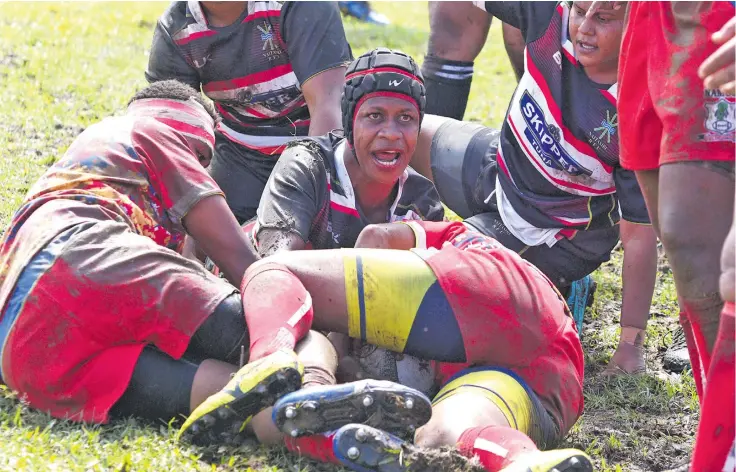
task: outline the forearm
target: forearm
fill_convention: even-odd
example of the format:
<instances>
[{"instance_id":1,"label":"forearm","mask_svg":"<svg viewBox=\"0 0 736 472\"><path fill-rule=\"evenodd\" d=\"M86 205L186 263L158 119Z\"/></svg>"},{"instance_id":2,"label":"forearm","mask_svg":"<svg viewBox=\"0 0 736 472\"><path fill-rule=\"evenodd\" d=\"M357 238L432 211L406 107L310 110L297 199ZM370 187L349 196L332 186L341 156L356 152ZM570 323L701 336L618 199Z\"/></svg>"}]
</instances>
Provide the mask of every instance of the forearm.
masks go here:
<instances>
[{"instance_id":1,"label":"forearm","mask_svg":"<svg viewBox=\"0 0 736 472\"><path fill-rule=\"evenodd\" d=\"M337 105L317 107L316 111L313 114L310 109L310 124L308 132L309 136L319 136L324 135L333 130L342 128L340 107L339 103Z\"/></svg>"},{"instance_id":2,"label":"forearm","mask_svg":"<svg viewBox=\"0 0 736 472\"><path fill-rule=\"evenodd\" d=\"M657 240L653 228L648 225L641 225L621 220L621 236L624 252L622 275L622 302L621 325L645 330L649 314L656 280L657 264Z\"/></svg>"}]
</instances>

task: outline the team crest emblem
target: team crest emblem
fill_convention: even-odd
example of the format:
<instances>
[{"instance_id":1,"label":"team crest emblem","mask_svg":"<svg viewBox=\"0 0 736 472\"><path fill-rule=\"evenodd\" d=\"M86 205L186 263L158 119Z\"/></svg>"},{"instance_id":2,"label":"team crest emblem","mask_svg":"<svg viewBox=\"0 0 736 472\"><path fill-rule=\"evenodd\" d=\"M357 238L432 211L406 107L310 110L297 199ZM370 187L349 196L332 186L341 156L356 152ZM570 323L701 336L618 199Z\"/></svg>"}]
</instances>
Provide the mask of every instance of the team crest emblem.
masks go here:
<instances>
[{"instance_id":1,"label":"team crest emblem","mask_svg":"<svg viewBox=\"0 0 736 472\"><path fill-rule=\"evenodd\" d=\"M706 95L704 105L707 114L704 124L706 132L703 136L703 140L708 141L727 141L734 142L736 134L736 107L733 96L728 96L712 91L706 91Z\"/></svg>"},{"instance_id":2,"label":"team crest emblem","mask_svg":"<svg viewBox=\"0 0 736 472\"><path fill-rule=\"evenodd\" d=\"M277 49L273 42L274 38L274 34L272 30L272 26L264 22L262 26L258 25L257 28L261 34L261 39L264 43L262 49L264 52L268 46L270 51L273 51Z\"/></svg>"},{"instance_id":3,"label":"team crest emblem","mask_svg":"<svg viewBox=\"0 0 736 472\"><path fill-rule=\"evenodd\" d=\"M602 133L598 137L601 141L605 136L607 144L611 144L611 138L615 135L618 124L618 120L617 113L614 113L612 117L609 110L606 110L606 119L601 121L601 126L593 129L594 131Z\"/></svg>"}]
</instances>

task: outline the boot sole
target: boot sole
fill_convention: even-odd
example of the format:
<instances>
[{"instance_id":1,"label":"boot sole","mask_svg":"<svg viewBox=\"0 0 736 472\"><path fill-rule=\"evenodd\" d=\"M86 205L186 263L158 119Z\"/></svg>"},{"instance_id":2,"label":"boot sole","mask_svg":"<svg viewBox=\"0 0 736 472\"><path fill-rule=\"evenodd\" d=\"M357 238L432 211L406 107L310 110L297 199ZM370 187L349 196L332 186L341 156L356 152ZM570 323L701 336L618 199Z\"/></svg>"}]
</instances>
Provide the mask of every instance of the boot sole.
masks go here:
<instances>
[{"instance_id":1,"label":"boot sole","mask_svg":"<svg viewBox=\"0 0 736 472\"><path fill-rule=\"evenodd\" d=\"M274 407L273 416L274 422L280 430L293 437L332 431L351 423L365 424L401 437L413 436L415 429L427 423L432 416L431 402L421 393L413 389L395 384L384 386L378 382L368 383L368 388L356 391L351 387L334 386L330 391L314 391L306 390L282 400Z\"/></svg>"}]
</instances>

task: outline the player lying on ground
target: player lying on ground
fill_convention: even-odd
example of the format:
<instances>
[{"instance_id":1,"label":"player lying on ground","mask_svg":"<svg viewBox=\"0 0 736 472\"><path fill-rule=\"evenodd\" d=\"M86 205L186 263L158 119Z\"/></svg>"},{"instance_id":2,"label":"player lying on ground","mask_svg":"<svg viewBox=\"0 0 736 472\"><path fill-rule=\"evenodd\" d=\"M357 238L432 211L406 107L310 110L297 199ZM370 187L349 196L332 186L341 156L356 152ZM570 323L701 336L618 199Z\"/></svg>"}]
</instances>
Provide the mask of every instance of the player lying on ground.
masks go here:
<instances>
[{"instance_id":1,"label":"player lying on ground","mask_svg":"<svg viewBox=\"0 0 736 472\"><path fill-rule=\"evenodd\" d=\"M241 223L254 216L264 186L286 143L300 136L320 136L340 126L339 103L345 68L352 58L337 4L333 2L318 3L245 1L235 2L174 2L157 22L146 74L148 81L176 79L202 90L214 103L223 120L216 128L216 143L210 173L225 193L228 204Z\"/></svg>"},{"instance_id":2,"label":"player lying on ground","mask_svg":"<svg viewBox=\"0 0 736 472\"><path fill-rule=\"evenodd\" d=\"M259 204L257 221L250 232L260 255L265 257L278 251L303 249L308 246L315 249L353 247L360 232L368 224L410 219L443 220L444 212L433 184L408 166L414 153L424 113L425 99L423 79L413 59L402 52L377 48L357 58L348 68L342 96L342 118L344 137L331 133L323 137L302 139L287 147L270 177Z\"/></svg>"},{"instance_id":3,"label":"player lying on ground","mask_svg":"<svg viewBox=\"0 0 736 472\"><path fill-rule=\"evenodd\" d=\"M733 94L736 11L732 2L636 2L630 9L622 49L620 104L622 160L624 166L635 171L643 190L654 225L663 243L671 266L681 308L680 321L684 331L697 389L703 408L691 468L695 471L734 470L734 458L725 459L734 442L734 253L733 226L734 204L734 143L736 139L736 100ZM724 272L719 282L718 264L720 255Z\"/></svg>"},{"instance_id":4,"label":"player lying on ground","mask_svg":"<svg viewBox=\"0 0 736 472\"><path fill-rule=\"evenodd\" d=\"M281 252L255 263L246 274L241 289L249 334L251 362L291 350L310 328L341 333L395 351L433 360L436 375L443 388L435 398L430 423L416 432L416 444L427 447L456 446L463 455L479 455L487 470L499 470L516 462L540 470L592 470L587 455L576 450L537 452L554 446L570 429L582 412L583 357L573 320L561 295L537 268L491 238L481 235L458 222L414 222L367 226L358 239L358 245L393 249L353 249ZM274 406L274 422L293 438L290 448L314 457L334 443L337 459L361 470L400 470L397 457L374 457L389 451L378 433L366 427L360 434L352 425L336 436L312 434L328 432L370 415L355 413L376 403L354 384L302 390ZM251 392L223 392L210 398L190 416L181 433L197 442L223 441L221 433L239 429L243 420L219 414L231 404L247 404ZM398 402L392 408L412 410L417 397L412 402ZM378 467L368 457L394 464L395 469ZM380 415L374 415L372 426L380 426ZM324 460L335 460L326 451L320 457ZM399 417L416 421L408 412Z\"/></svg>"},{"instance_id":5,"label":"player lying on ground","mask_svg":"<svg viewBox=\"0 0 736 472\"><path fill-rule=\"evenodd\" d=\"M618 122L616 105L617 69L625 10L602 10L590 18L584 16L591 2L491 2L483 4L489 15L520 29L526 41L525 70L517 87L500 132L477 124L427 116L412 165L421 174L433 178L443 202L478 230L493 237L539 267L567 297L568 288L604 263L621 236L624 247L621 341L607 371L641 372L645 368L643 342L656 273L656 237L650 226L645 204L633 174L619 165ZM430 47L442 50L458 46L445 44L453 30L463 34L457 41L478 55L483 45L483 21L476 19L478 8L467 2L440 2L432 7L433 18ZM429 81L429 102L461 100L452 87ZM583 303L570 303L577 321L581 322L586 297L575 297Z\"/></svg>"}]
</instances>

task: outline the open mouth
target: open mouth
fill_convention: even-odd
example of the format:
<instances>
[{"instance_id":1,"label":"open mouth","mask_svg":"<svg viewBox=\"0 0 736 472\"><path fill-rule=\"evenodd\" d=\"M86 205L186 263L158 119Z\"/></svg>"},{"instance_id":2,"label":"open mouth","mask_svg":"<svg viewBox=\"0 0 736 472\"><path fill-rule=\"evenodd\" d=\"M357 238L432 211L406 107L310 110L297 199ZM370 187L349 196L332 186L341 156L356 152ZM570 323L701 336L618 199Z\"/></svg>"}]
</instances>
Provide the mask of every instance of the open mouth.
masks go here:
<instances>
[{"instance_id":1,"label":"open mouth","mask_svg":"<svg viewBox=\"0 0 736 472\"><path fill-rule=\"evenodd\" d=\"M379 151L371 153L373 159L380 168L390 169L395 167L399 164L401 153L397 151Z\"/></svg>"},{"instance_id":2,"label":"open mouth","mask_svg":"<svg viewBox=\"0 0 736 472\"><path fill-rule=\"evenodd\" d=\"M584 42L580 41L577 41L576 43L580 52L588 53L596 51L598 47L589 43Z\"/></svg>"}]
</instances>

